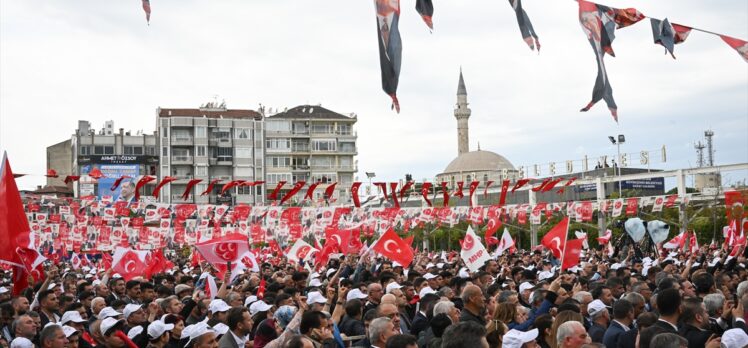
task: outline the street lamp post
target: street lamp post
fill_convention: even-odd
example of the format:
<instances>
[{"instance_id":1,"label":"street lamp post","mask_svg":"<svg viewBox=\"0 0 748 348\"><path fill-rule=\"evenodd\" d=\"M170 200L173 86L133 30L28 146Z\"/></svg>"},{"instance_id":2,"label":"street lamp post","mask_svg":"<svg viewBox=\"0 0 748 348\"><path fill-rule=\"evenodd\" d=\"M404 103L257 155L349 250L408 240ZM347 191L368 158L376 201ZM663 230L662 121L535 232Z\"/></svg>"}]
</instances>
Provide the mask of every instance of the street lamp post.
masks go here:
<instances>
[{"instance_id":1,"label":"street lamp post","mask_svg":"<svg viewBox=\"0 0 748 348\"><path fill-rule=\"evenodd\" d=\"M375 172L365 172L366 175L369 180L368 194L371 195L372 189L371 191L372 182L372 178L376 177L376 176Z\"/></svg>"},{"instance_id":2,"label":"street lamp post","mask_svg":"<svg viewBox=\"0 0 748 348\"><path fill-rule=\"evenodd\" d=\"M622 134L619 134L616 141L616 138L612 136L608 136L611 143L617 146L617 157L618 161L614 169L616 169L616 174L618 177L619 194L619 198L622 198L622 184L620 179L621 173L621 168L620 170L621 162L620 145L625 142L625 136Z\"/></svg>"}]
</instances>

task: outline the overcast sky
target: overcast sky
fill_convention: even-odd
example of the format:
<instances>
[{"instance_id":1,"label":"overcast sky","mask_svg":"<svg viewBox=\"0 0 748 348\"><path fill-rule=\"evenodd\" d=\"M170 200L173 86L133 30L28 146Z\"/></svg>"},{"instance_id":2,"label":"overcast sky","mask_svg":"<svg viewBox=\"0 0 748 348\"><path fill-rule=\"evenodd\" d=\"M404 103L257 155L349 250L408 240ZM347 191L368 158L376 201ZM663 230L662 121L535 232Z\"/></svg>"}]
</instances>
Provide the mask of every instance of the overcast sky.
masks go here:
<instances>
[{"instance_id":1,"label":"overcast sky","mask_svg":"<svg viewBox=\"0 0 748 348\"><path fill-rule=\"evenodd\" d=\"M453 115L459 68L463 68L472 115L470 119L470 147L499 152L517 166L616 153L606 136L625 133L627 141L621 150L631 153L668 147L668 163L653 165L668 170L696 165L693 143L710 127L715 133L716 164L748 162L748 64L717 36L696 32L675 49L676 61L653 43L649 20L617 31L613 45L617 58L605 57L619 112L620 125L613 121L603 101L586 114L577 111L589 101L596 73L595 57L578 23L576 1L525 0L524 5L541 40L541 54L529 50L521 38L513 12L507 1L435 0L434 30L431 34L416 12L414 0L402 0L401 33L404 49L398 96L402 109L399 115L390 110L390 100L381 90L373 1L152 0L151 26L147 25L139 0L119 1L84 0L68 1L6 0L0 2L0 149L7 150L15 172L38 174L18 180L21 188L32 188L44 182L46 147L69 138L80 119L90 120L96 130L107 120L114 120L116 128L154 132L156 107L195 108L218 95L230 108L289 107L316 103L340 113L358 113L359 178L365 182L364 171L375 171L379 180L397 180L410 172L417 181L440 173L457 154L456 122ZM659 0L609 0L605 4L617 7L635 7L647 15L740 38L748 39L748 1ZM726 185L748 176L748 172L725 174Z\"/></svg>"}]
</instances>

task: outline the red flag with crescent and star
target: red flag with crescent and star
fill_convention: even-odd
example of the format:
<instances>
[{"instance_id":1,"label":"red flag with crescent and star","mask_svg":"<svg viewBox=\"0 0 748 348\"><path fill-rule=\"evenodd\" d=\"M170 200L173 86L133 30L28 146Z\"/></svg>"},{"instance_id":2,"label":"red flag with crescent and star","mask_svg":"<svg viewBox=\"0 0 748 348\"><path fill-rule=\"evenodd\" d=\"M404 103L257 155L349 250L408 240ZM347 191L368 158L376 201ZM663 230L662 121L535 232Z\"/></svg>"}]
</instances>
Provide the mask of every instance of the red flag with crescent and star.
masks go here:
<instances>
[{"instance_id":1,"label":"red flag with crescent and star","mask_svg":"<svg viewBox=\"0 0 748 348\"><path fill-rule=\"evenodd\" d=\"M249 251L249 245L247 237L237 233L232 233L222 237L214 238L208 241L194 245L207 262L215 266L218 265L225 266L229 261L235 264L240 260L241 256Z\"/></svg>"},{"instance_id":2,"label":"red flag with crescent and star","mask_svg":"<svg viewBox=\"0 0 748 348\"><path fill-rule=\"evenodd\" d=\"M395 261L406 267L411 263L414 257L413 251L409 245L390 228L380 238L373 247L373 250L393 261Z\"/></svg>"},{"instance_id":3,"label":"red flag with crescent and star","mask_svg":"<svg viewBox=\"0 0 748 348\"><path fill-rule=\"evenodd\" d=\"M567 239L569 224L569 217L565 217L557 224L542 238L541 243L543 246L551 250L554 256L558 259L562 259L563 252Z\"/></svg>"},{"instance_id":4,"label":"red flag with crescent and star","mask_svg":"<svg viewBox=\"0 0 748 348\"><path fill-rule=\"evenodd\" d=\"M133 278L144 275L148 268L147 264L142 260L137 252L133 250L126 250L117 261L113 263L112 271L121 275L127 282Z\"/></svg>"}]
</instances>

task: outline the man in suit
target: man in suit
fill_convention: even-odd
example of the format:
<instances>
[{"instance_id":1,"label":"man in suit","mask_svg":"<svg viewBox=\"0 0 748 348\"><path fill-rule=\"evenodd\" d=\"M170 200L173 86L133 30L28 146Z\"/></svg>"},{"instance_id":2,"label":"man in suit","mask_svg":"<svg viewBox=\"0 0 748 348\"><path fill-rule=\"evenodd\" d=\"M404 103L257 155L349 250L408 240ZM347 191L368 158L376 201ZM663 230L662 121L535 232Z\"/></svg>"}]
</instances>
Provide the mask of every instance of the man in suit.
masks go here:
<instances>
[{"instance_id":1,"label":"man in suit","mask_svg":"<svg viewBox=\"0 0 748 348\"><path fill-rule=\"evenodd\" d=\"M637 342L640 331L641 331L651 326L657 322L658 318L657 314L650 312L644 312L637 317L636 324L635 328L619 335L617 344L616 348L634 348L637 346Z\"/></svg>"},{"instance_id":2,"label":"man in suit","mask_svg":"<svg viewBox=\"0 0 748 348\"><path fill-rule=\"evenodd\" d=\"M219 342L219 348L243 348L249 339L249 335L252 331L253 323L249 312L246 307L233 307L228 312L227 321L229 329L228 333L223 335Z\"/></svg>"},{"instance_id":3,"label":"man in suit","mask_svg":"<svg viewBox=\"0 0 748 348\"><path fill-rule=\"evenodd\" d=\"M657 295L656 300L657 307L660 313L660 317L655 325L666 330L666 332L677 334L678 330L677 326L681 311L681 298L679 290L674 288L670 288L659 292Z\"/></svg>"},{"instance_id":4,"label":"man in suit","mask_svg":"<svg viewBox=\"0 0 748 348\"><path fill-rule=\"evenodd\" d=\"M700 348L705 347L710 336L715 333L710 328L710 323L706 308L703 302L697 298L688 298L683 301L685 301L680 319L683 324L679 331L679 334L687 339L689 348Z\"/></svg>"},{"instance_id":5,"label":"man in suit","mask_svg":"<svg viewBox=\"0 0 748 348\"><path fill-rule=\"evenodd\" d=\"M615 302L613 306L613 314L614 318L605 333L602 343L607 347L616 347L618 339L621 334L629 331L635 318L634 315L634 307L628 300L622 299Z\"/></svg>"},{"instance_id":6,"label":"man in suit","mask_svg":"<svg viewBox=\"0 0 748 348\"><path fill-rule=\"evenodd\" d=\"M596 343L602 343L604 335L608 327L610 320L610 315L604 303L600 299L590 302L587 308L587 313L588 313L592 324L588 330L588 333L592 341Z\"/></svg>"}]
</instances>

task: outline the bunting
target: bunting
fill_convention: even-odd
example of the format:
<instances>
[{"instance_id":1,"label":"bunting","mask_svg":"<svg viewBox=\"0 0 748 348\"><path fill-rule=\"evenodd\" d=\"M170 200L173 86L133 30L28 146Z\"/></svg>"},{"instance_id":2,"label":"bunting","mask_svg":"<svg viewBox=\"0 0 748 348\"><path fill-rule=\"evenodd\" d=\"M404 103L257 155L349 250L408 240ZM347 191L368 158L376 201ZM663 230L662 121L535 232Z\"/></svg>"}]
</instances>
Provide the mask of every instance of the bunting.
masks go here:
<instances>
[{"instance_id":1,"label":"bunting","mask_svg":"<svg viewBox=\"0 0 748 348\"><path fill-rule=\"evenodd\" d=\"M203 181L201 180L203 179L191 179L187 184L181 198L184 200L188 199L193 187L197 184ZM213 180L216 181L218 180ZM212 186L211 189L212 191Z\"/></svg>"},{"instance_id":2,"label":"bunting","mask_svg":"<svg viewBox=\"0 0 748 348\"><path fill-rule=\"evenodd\" d=\"M145 13L148 25L150 24L150 18L151 12L150 1L148 0L142 0L142 7Z\"/></svg>"},{"instance_id":3,"label":"bunting","mask_svg":"<svg viewBox=\"0 0 748 348\"><path fill-rule=\"evenodd\" d=\"M721 39L725 42L731 47L736 50L737 53L748 63L748 42L735 38L725 35L720 35Z\"/></svg>"},{"instance_id":4,"label":"bunting","mask_svg":"<svg viewBox=\"0 0 748 348\"><path fill-rule=\"evenodd\" d=\"M169 176L165 176L162 180L154 189L153 191L153 195L155 198L159 198L159 196L161 188L167 184L177 180L177 178Z\"/></svg>"}]
</instances>

